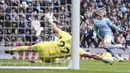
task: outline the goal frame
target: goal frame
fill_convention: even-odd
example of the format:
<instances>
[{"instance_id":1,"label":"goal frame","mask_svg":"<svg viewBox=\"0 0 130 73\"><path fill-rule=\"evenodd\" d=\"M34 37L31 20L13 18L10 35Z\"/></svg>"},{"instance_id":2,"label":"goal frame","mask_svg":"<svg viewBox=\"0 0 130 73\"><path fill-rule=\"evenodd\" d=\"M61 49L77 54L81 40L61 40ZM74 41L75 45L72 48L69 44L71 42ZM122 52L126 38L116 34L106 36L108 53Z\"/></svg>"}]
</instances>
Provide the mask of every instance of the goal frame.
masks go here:
<instances>
[{"instance_id":1,"label":"goal frame","mask_svg":"<svg viewBox=\"0 0 130 73\"><path fill-rule=\"evenodd\" d=\"M70 62L68 66L66 67L60 67L62 66L58 67L44 67L46 66L41 67L40 65L40 67L36 66L0 66L0 69L73 69L78 70L80 66L79 62L80 64L79 52L79 50L78 52L80 41L79 40L80 36L79 38L80 34L79 36L80 28L80 0L72 0L72 54Z\"/></svg>"}]
</instances>

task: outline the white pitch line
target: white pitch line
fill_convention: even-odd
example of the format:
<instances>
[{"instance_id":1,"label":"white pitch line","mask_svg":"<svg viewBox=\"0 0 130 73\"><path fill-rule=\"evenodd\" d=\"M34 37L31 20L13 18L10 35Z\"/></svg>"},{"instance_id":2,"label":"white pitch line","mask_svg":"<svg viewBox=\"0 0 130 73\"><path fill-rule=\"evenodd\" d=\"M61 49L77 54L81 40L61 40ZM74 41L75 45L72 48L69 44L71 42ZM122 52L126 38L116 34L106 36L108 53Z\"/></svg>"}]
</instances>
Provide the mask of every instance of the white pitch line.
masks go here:
<instances>
[{"instance_id":1,"label":"white pitch line","mask_svg":"<svg viewBox=\"0 0 130 73\"><path fill-rule=\"evenodd\" d=\"M100 69L80 69L82 70L95 71L101 71L114 72L122 72L120 73L126 72L130 72L130 70L108 70L104 69L106 70Z\"/></svg>"}]
</instances>

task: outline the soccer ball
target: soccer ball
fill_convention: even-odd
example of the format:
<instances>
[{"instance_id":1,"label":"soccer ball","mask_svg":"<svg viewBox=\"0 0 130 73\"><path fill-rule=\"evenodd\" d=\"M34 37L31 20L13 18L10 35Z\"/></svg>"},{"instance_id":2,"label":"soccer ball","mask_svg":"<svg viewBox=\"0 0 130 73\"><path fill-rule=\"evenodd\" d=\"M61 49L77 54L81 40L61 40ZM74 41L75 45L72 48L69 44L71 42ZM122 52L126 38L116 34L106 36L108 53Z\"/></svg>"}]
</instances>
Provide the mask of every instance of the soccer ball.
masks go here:
<instances>
[{"instance_id":1,"label":"soccer ball","mask_svg":"<svg viewBox=\"0 0 130 73\"><path fill-rule=\"evenodd\" d=\"M100 56L105 57L113 58L112 57L112 56L109 52L105 52Z\"/></svg>"}]
</instances>

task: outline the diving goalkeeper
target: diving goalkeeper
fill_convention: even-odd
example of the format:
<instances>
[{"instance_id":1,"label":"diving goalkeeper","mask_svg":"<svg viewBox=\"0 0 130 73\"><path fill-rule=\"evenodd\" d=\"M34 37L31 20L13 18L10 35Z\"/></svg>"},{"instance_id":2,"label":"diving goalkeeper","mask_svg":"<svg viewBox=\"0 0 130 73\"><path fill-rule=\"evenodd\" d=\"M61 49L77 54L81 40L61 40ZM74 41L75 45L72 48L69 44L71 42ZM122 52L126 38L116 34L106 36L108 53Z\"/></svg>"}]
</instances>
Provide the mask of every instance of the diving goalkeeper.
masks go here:
<instances>
[{"instance_id":1,"label":"diving goalkeeper","mask_svg":"<svg viewBox=\"0 0 130 73\"><path fill-rule=\"evenodd\" d=\"M72 50L72 45L71 47L72 40L72 36L68 33L64 31L63 31L57 27L55 22L53 22L53 13L49 13L45 15L45 19L51 26L51 27L58 36L59 38L59 40L55 41L46 41L34 44L35 45L29 46L22 46L6 50L5 49L5 53L14 54L14 52L27 51L31 50L32 51L37 51L39 55L41 61L44 62L53 62L56 60L54 59L61 58L66 58L70 56L71 56ZM103 62L112 64L113 62L113 58L108 58L100 56L96 54L94 54L87 52L80 48L79 47L80 56L88 57L98 60L103 61Z\"/></svg>"}]
</instances>

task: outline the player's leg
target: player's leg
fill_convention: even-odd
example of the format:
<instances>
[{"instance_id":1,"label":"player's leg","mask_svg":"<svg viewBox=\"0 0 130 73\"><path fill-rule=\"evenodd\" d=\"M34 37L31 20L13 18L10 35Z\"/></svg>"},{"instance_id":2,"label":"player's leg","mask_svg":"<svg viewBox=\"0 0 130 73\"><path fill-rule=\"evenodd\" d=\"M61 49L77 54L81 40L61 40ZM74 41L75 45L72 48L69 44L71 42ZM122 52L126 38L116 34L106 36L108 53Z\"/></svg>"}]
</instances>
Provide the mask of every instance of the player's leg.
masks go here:
<instances>
[{"instance_id":1,"label":"player's leg","mask_svg":"<svg viewBox=\"0 0 130 73\"><path fill-rule=\"evenodd\" d=\"M117 58L119 62L123 62L123 59L112 49L106 49L108 52L112 54L112 56L116 57Z\"/></svg>"},{"instance_id":2,"label":"player's leg","mask_svg":"<svg viewBox=\"0 0 130 73\"><path fill-rule=\"evenodd\" d=\"M54 55L55 51L51 48L55 48L54 45L50 44L53 42L43 42L39 43L35 45L32 46L32 50L37 50L37 51L39 55L39 59L43 61L45 63L55 63L53 62L57 63L60 62L60 59L56 59L57 55L56 56ZM37 62L38 62L38 61L37 60Z\"/></svg>"},{"instance_id":3,"label":"player's leg","mask_svg":"<svg viewBox=\"0 0 130 73\"><path fill-rule=\"evenodd\" d=\"M59 64L63 63L64 59L62 58L53 58L55 59L45 61L44 59L44 61L40 59L36 60L30 60L28 61L32 64L33 63L48 63Z\"/></svg>"},{"instance_id":4,"label":"player's leg","mask_svg":"<svg viewBox=\"0 0 130 73\"><path fill-rule=\"evenodd\" d=\"M93 59L103 61L103 62L112 64L114 60L113 58L103 57L99 55L91 53L86 53L84 54L83 55L83 56L93 58Z\"/></svg>"},{"instance_id":5,"label":"player's leg","mask_svg":"<svg viewBox=\"0 0 130 73\"><path fill-rule=\"evenodd\" d=\"M114 60L115 59L111 58L103 57L97 54L93 54L88 52L86 52L82 49L80 47L80 55L82 56L91 58L102 61L106 63L110 63L112 66L112 64Z\"/></svg>"},{"instance_id":6,"label":"player's leg","mask_svg":"<svg viewBox=\"0 0 130 73\"><path fill-rule=\"evenodd\" d=\"M52 62L54 64L59 64L63 63L64 59L65 58L54 58Z\"/></svg>"},{"instance_id":7,"label":"player's leg","mask_svg":"<svg viewBox=\"0 0 130 73\"><path fill-rule=\"evenodd\" d=\"M112 46L114 45L110 45L106 48L104 49L108 50L108 53L109 51L112 55L113 56L117 58L119 62L123 62L123 59L112 49L114 49L116 48Z\"/></svg>"},{"instance_id":8,"label":"player's leg","mask_svg":"<svg viewBox=\"0 0 130 73\"><path fill-rule=\"evenodd\" d=\"M111 49L119 49L117 48L124 50L125 52L125 46L124 46L121 44L112 45L114 44L109 44L105 47Z\"/></svg>"},{"instance_id":9,"label":"player's leg","mask_svg":"<svg viewBox=\"0 0 130 73\"><path fill-rule=\"evenodd\" d=\"M106 35L104 39L104 45L103 43L104 47L104 48L113 49L120 48L118 49L123 49L125 52L125 46L124 46L121 44L114 44L114 45L110 43L114 40L113 37L110 35Z\"/></svg>"},{"instance_id":10,"label":"player's leg","mask_svg":"<svg viewBox=\"0 0 130 73\"><path fill-rule=\"evenodd\" d=\"M29 51L33 51L33 50L37 51L38 46L39 48L40 43L36 43L38 44L35 44L31 46L22 46L16 47L11 49L5 50L5 54L6 53L13 55L15 53L13 52L18 52Z\"/></svg>"},{"instance_id":11,"label":"player's leg","mask_svg":"<svg viewBox=\"0 0 130 73\"><path fill-rule=\"evenodd\" d=\"M5 53L13 55L15 51L16 52L23 51L28 51L31 46L21 46L19 47L14 48L6 50L5 49Z\"/></svg>"},{"instance_id":12,"label":"player's leg","mask_svg":"<svg viewBox=\"0 0 130 73\"><path fill-rule=\"evenodd\" d=\"M44 62L40 59L36 59L38 60L29 60L30 63L42 63Z\"/></svg>"},{"instance_id":13,"label":"player's leg","mask_svg":"<svg viewBox=\"0 0 130 73\"><path fill-rule=\"evenodd\" d=\"M103 45L106 50L112 54L112 56L116 57L121 63L123 60L121 57L119 57L117 53L115 53L113 49L118 48L123 48L123 45L119 44L115 45L112 45L111 43L113 39L113 37L111 36L105 36Z\"/></svg>"}]
</instances>

